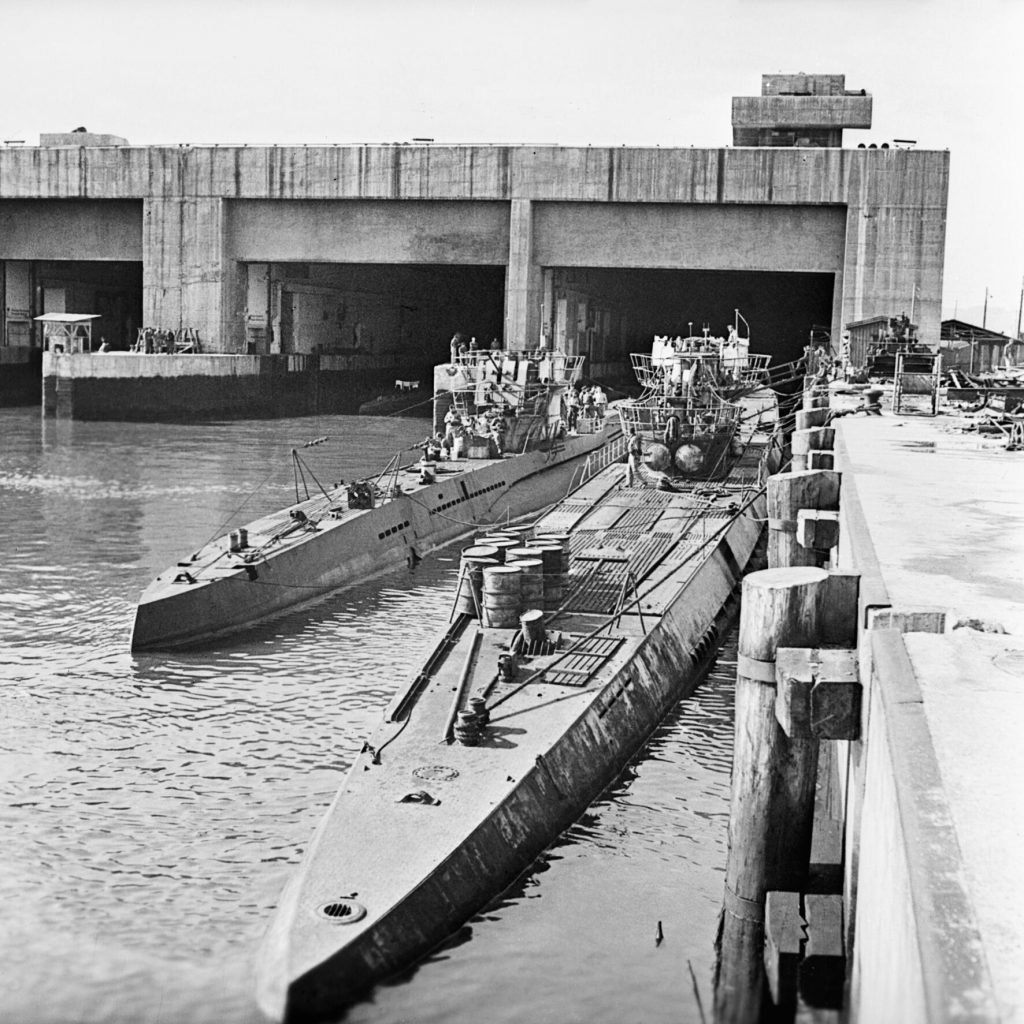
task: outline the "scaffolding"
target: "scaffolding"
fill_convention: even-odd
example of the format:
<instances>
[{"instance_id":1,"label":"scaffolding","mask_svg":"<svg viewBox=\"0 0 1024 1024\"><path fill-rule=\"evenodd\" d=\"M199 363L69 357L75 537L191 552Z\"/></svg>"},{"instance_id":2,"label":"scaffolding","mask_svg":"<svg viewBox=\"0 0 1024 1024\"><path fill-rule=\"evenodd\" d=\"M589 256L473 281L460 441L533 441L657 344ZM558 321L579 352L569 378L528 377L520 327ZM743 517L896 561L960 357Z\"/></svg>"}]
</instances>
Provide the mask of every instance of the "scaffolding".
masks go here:
<instances>
[{"instance_id":1,"label":"scaffolding","mask_svg":"<svg viewBox=\"0 0 1024 1024\"><path fill-rule=\"evenodd\" d=\"M929 415L936 415L938 411L942 356L937 353L926 353L931 368L923 368L921 364L925 357L925 353L908 353L899 350L895 355L893 403L893 411L898 414L904 411L927 411L910 407L904 410L908 395L926 399ZM905 369L907 355L913 360L914 370L910 371Z\"/></svg>"}]
</instances>

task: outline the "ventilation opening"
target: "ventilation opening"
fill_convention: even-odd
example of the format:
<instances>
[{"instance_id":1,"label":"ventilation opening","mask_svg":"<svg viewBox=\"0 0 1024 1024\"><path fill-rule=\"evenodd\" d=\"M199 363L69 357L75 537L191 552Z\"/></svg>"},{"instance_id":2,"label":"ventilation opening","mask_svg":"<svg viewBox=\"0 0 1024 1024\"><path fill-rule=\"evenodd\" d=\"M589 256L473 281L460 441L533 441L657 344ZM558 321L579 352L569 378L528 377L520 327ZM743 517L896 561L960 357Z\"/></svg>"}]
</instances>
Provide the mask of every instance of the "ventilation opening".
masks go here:
<instances>
[{"instance_id":1,"label":"ventilation opening","mask_svg":"<svg viewBox=\"0 0 1024 1024\"><path fill-rule=\"evenodd\" d=\"M317 911L318 916L333 923L342 924L353 923L363 918L366 914L366 908L359 903L349 898L341 898L319 906Z\"/></svg>"}]
</instances>

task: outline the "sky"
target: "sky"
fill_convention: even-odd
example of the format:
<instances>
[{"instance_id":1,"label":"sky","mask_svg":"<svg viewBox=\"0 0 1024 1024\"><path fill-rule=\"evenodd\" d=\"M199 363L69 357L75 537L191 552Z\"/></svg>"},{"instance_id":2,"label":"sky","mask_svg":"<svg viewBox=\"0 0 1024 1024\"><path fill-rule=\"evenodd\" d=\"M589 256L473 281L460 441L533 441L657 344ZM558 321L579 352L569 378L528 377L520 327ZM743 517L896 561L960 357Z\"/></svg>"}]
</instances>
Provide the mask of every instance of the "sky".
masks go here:
<instances>
[{"instance_id":1,"label":"sky","mask_svg":"<svg viewBox=\"0 0 1024 1024\"><path fill-rule=\"evenodd\" d=\"M0 0L0 30L7 41L0 67L0 139L37 144L39 134L78 128L123 136L132 144L382 143L432 137L438 143L518 143L717 147L731 144L731 97L759 95L762 73L843 73L848 89L866 89L874 98L874 127L845 133L845 146L912 138L919 148L951 150L943 314L1015 334L1024 276L1024 0L436 0Z\"/></svg>"}]
</instances>

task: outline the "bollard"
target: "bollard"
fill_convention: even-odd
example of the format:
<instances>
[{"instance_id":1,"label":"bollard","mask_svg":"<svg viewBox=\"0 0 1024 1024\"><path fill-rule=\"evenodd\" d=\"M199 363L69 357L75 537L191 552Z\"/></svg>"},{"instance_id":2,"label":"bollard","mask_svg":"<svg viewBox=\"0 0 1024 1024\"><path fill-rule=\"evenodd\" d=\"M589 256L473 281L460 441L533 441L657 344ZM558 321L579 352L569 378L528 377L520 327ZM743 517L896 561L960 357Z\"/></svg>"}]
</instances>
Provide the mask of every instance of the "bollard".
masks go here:
<instances>
[{"instance_id":1,"label":"bollard","mask_svg":"<svg viewBox=\"0 0 1024 1024\"><path fill-rule=\"evenodd\" d=\"M720 1024L746 1024L760 1020L764 978L763 952L765 893L770 889L800 892L809 861L818 750L817 739L789 739L775 720L775 660L777 647L816 646L828 573L818 568L799 566L754 572L743 580L738 649L734 747L728 852L723 909L720 920L715 988L715 1020Z\"/></svg>"},{"instance_id":2,"label":"bollard","mask_svg":"<svg viewBox=\"0 0 1024 1024\"><path fill-rule=\"evenodd\" d=\"M770 567L805 565L820 565L827 557L827 553L805 548L798 542L798 514L801 509L837 510L839 506L841 474L833 471L817 470L772 475L767 483L768 535L768 558Z\"/></svg>"}]
</instances>

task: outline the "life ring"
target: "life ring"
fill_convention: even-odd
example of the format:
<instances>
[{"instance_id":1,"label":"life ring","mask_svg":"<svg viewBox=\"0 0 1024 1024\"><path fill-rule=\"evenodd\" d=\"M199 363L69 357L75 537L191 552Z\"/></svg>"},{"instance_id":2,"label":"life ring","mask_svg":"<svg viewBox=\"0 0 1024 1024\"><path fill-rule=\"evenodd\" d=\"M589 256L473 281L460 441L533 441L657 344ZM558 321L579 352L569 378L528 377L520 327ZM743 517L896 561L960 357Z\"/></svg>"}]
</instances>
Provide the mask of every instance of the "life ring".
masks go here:
<instances>
[{"instance_id":1,"label":"life ring","mask_svg":"<svg viewBox=\"0 0 1024 1024\"><path fill-rule=\"evenodd\" d=\"M446 369L447 375L454 377L458 371L456 367L450 364Z\"/></svg>"}]
</instances>

